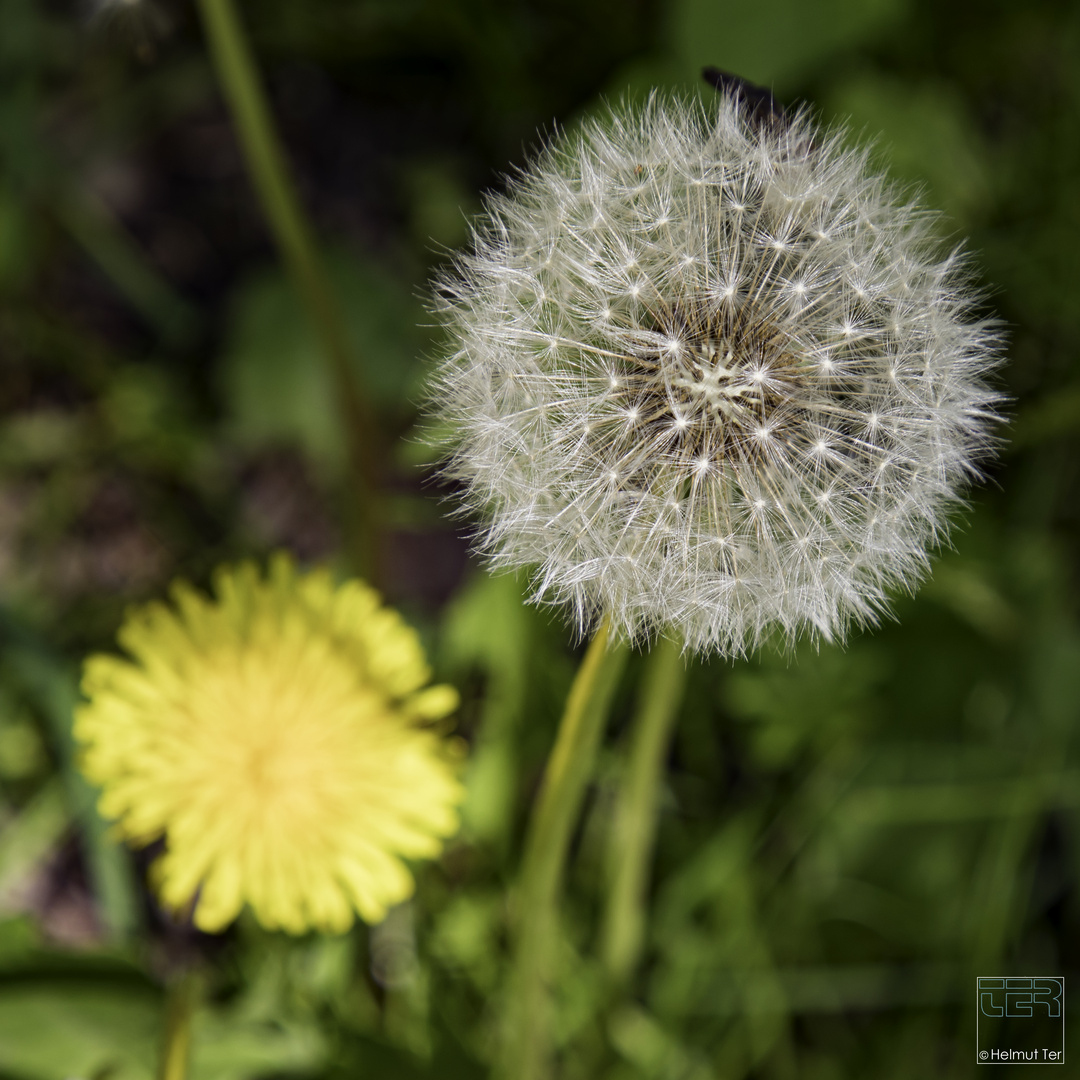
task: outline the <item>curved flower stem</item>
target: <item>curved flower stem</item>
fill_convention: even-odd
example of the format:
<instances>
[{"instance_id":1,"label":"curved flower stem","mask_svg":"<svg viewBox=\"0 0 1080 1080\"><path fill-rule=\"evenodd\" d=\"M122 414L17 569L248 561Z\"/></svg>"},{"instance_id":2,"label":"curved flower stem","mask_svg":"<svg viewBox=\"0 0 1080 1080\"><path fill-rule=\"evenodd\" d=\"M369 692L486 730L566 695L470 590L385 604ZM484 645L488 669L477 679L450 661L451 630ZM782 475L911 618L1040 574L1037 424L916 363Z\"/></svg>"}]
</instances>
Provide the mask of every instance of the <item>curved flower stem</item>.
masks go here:
<instances>
[{"instance_id":1,"label":"curved flower stem","mask_svg":"<svg viewBox=\"0 0 1080 1080\"><path fill-rule=\"evenodd\" d=\"M192 1019L196 1010L200 994L200 976L197 971L189 970L178 978L169 991L166 1005L164 1034L157 1080L187 1080L190 1056Z\"/></svg>"},{"instance_id":2,"label":"curved flower stem","mask_svg":"<svg viewBox=\"0 0 1080 1080\"><path fill-rule=\"evenodd\" d=\"M673 726L682 701L687 666L679 645L668 639L659 640L649 656L638 709L633 721L629 754L616 802L608 857L610 888L602 927L601 950L605 971L613 988L625 983L632 975L640 955L644 937L647 879L656 834L659 784Z\"/></svg>"},{"instance_id":3,"label":"curved flower stem","mask_svg":"<svg viewBox=\"0 0 1080 1080\"><path fill-rule=\"evenodd\" d=\"M320 261L313 233L296 193L247 41L232 0L197 0L217 75L237 129L251 179L281 254L295 282L326 357L339 401L347 448L353 498L348 501L355 514L350 530L357 571L372 579L376 560L374 490L373 417L357 387L350 360L350 344L340 309Z\"/></svg>"},{"instance_id":4,"label":"curved flower stem","mask_svg":"<svg viewBox=\"0 0 1080 1080\"><path fill-rule=\"evenodd\" d=\"M549 989L557 940L558 897L571 836L577 822L617 680L626 656L625 646L612 646L610 624L606 619L595 633L573 683L528 830L515 914L514 955L506 1007L506 1022L499 1074L509 1080L540 1080L549 1074L551 1053Z\"/></svg>"}]
</instances>

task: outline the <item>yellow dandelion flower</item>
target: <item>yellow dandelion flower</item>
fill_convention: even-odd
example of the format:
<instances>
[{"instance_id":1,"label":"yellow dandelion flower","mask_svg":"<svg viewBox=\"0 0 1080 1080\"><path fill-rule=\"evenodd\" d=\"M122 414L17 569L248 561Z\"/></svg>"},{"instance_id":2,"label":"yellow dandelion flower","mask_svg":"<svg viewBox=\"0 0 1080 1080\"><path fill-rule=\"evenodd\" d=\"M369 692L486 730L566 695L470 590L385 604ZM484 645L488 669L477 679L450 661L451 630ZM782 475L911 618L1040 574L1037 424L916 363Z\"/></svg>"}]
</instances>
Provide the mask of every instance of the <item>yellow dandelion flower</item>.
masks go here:
<instances>
[{"instance_id":1,"label":"yellow dandelion flower","mask_svg":"<svg viewBox=\"0 0 1080 1080\"><path fill-rule=\"evenodd\" d=\"M355 915L374 923L411 894L414 882L403 858L434 857L458 826L457 807L463 798L454 745L429 726L454 711L459 697L449 685L426 686L431 675L417 635L370 587L355 579L336 588L325 570L300 575L286 556L276 556L264 580L252 563L218 571L213 599L180 582L172 587L173 606L155 603L130 611L117 637L132 660L98 654L87 659L82 686L88 701L76 711L75 728L85 775L103 789L99 809L135 845L165 837L166 851L154 868L162 902L177 910L195 898L194 923L206 931L221 931L248 903L264 927L300 933L310 928L344 931Z\"/></svg>"}]
</instances>

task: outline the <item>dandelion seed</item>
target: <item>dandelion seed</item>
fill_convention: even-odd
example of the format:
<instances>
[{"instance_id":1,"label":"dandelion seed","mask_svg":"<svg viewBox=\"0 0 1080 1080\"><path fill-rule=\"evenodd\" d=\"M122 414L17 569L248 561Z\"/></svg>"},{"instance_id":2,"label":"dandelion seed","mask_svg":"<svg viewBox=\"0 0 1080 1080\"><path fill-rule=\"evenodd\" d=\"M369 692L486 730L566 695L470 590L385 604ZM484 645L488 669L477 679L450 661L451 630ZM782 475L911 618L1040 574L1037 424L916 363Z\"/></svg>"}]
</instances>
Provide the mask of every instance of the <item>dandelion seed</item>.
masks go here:
<instances>
[{"instance_id":1,"label":"dandelion seed","mask_svg":"<svg viewBox=\"0 0 1080 1080\"><path fill-rule=\"evenodd\" d=\"M533 568L536 601L565 603L582 633L602 613L624 638L671 632L695 650L745 654L776 628L790 641L801 632L840 639L851 624L875 621L893 588L911 588L927 570L927 552L947 531L947 517L992 446L998 396L986 381L1001 354L998 328L974 314L979 300L961 254L940 251L929 216L869 169L867 152L845 148L842 132L819 131L805 113L757 119L728 86L715 109L654 98L642 109L624 108L549 146L504 195L490 197L471 249L441 283L442 312L455 346L434 380L433 407L452 436L446 472L465 484L465 507L484 519L479 545L496 566ZM532 392L550 404L542 429L522 404L490 394L490 370L527 371ZM542 293L556 309L557 344L546 352L509 331L528 323ZM601 323L576 315L582 296L621 296ZM643 224L655 221L659 205L668 224L642 241ZM714 556L717 536L731 539L722 561ZM519 467L527 456L529 484L521 484Z\"/></svg>"},{"instance_id":2,"label":"dandelion seed","mask_svg":"<svg viewBox=\"0 0 1080 1080\"><path fill-rule=\"evenodd\" d=\"M426 686L430 676L417 635L364 584L353 580L336 588L325 571L299 575L286 557L273 559L266 581L251 563L218 573L214 600L181 583L173 588L173 605L153 604L129 612L118 637L131 659L96 654L86 662L82 688L89 700L76 713L75 730L86 776L103 789L99 809L136 845L164 838L165 852L153 868L162 901L176 910L194 902L193 922L206 931L222 930L248 903L263 926L300 933L310 928L344 931L355 915L374 923L412 892L413 880L403 858L433 858L458 827L456 808L463 796L453 746L429 727L456 709L457 693L449 686Z\"/></svg>"}]
</instances>

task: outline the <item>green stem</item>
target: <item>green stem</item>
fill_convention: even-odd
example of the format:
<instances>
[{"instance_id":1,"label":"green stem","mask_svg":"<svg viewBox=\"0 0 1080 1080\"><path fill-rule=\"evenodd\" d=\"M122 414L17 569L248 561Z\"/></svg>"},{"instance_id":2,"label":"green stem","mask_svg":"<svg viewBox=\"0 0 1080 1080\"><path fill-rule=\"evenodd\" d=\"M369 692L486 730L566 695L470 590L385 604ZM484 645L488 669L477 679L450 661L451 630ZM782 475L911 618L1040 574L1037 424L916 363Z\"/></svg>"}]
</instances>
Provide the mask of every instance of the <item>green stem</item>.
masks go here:
<instances>
[{"instance_id":1,"label":"green stem","mask_svg":"<svg viewBox=\"0 0 1080 1080\"><path fill-rule=\"evenodd\" d=\"M612 647L610 623L605 619L595 633L570 690L554 747L549 758L528 832L515 914L514 955L507 1001L507 1020L499 1072L508 1080L538 1080L549 1075L551 1050L549 991L553 953L557 951L558 898L572 831L578 820L617 679L626 655L625 647Z\"/></svg>"},{"instance_id":2,"label":"green stem","mask_svg":"<svg viewBox=\"0 0 1080 1080\"><path fill-rule=\"evenodd\" d=\"M647 884L657 826L659 786L672 730L684 692L686 665L679 646L667 638L659 640L649 657L639 706L633 721L628 761L616 802L609 852L610 889L602 929L601 949L604 968L612 986L623 985L632 975L641 953L644 937Z\"/></svg>"},{"instance_id":3,"label":"green stem","mask_svg":"<svg viewBox=\"0 0 1080 1080\"><path fill-rule=\"evenodd\" d=\"M243 29L231 0L198 0L215 68L236 127L252 182L283 258L294 279L326 357L341 407L354 497L350 501L358 517L353 523L354 554L360 571L374 577L376 559L373 462L374 420L354 381L347 331L337 302L318 256L314 235L297 196Z\"/></svg>"},{"instance_id":4,"label":"green stem","mask_svg":"<svg viewBox=\"0 0 1080 1080\"><path fill-rule=\"evenodd\" d=\"M188 1076L192 1035L192 1020L198 1004L200 988L200 975L195 971L190 970L179 977L170 990L166 1005L165 1028L157 1080L187 1080Z\"/></svg>"}]
</instances>

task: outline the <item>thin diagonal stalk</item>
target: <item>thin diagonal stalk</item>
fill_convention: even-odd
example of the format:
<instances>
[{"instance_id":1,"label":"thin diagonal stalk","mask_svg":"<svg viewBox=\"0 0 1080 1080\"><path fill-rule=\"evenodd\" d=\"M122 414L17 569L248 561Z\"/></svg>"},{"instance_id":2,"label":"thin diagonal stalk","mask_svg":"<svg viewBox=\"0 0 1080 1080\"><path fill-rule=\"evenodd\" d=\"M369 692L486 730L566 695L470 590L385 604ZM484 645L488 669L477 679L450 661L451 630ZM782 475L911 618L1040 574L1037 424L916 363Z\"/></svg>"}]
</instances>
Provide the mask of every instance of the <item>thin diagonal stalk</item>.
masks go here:
<instances>
[{"instance_id":1,"label":"thin diagonal stalk","mask_svg":"<svg viewBox=\"0 0 1080 1080\"><path fill-rule=\"evenodd\" d=\"M632 724L629 754L617 797L609 850L609 890L602 928L601 951L605 971L613 987L624 984L632 975L640 957L644 936L647 887L657 825L659 788L672 730L684 693L686 662L677 643L662 638L650 652L638 708Z\"/></svg>"},{"instance_id":2,"label":"thin diagonal stalk","mask_svg":"<svg viewBox=\"0 0 1080 1080\"><path fill-rule=\"evenodd\" d=\"M625 646L612 646L610 623L605 620L595 633L573 683L529 826L515 913L514 955L506 1006L506 1020L499 1072L506 1080L541 1080L549 1075L551 1054L550 991L553 956L558 951L558 902L564 867L574 826L578 820L618 676L626 656Z\"/></svg>"},{"instance_id":3,"label":"thin diagonal stalk","mask_svg":"<svg viewBox=\"0 0 1080 1080\"><path fill-rule=\"evenodd\" d=\"M313 232L298 198L273 122L255 64L232 0L199 0L199 6L215 69L238 132L246 163L265 215L285 263L291 273L319 339L337 390L347 446L352 494L349 504L355 516L351 524L353 555L359 571L372 578L376 561L373 447L375 443L373 417L357 387L350 360L350 346L341 311L317 253Z\"/></svg>"}]
</instances>

